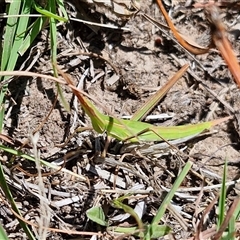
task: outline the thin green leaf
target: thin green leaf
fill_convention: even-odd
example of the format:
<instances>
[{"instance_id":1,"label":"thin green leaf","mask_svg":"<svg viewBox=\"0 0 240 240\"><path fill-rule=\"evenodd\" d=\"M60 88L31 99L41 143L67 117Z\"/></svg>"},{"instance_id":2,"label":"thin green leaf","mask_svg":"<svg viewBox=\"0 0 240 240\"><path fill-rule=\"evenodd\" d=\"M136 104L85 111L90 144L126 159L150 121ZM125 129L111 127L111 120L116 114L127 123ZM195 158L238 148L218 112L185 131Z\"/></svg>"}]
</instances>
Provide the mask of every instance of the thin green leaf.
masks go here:
<instances>
[{"instance_id":1,"label":"thin green leaf","mask_svg":"<svg viewBox=\"0 0 240 240\"><path fill-rule=\"evenodd\" d=\"M102 208L97 206L95 207L93 207L86 211L86 214L89 219L98 224L102 226L107 226L108 224L105 219L105 215Z\"/></svg>"},{"instance_id":2,"label":"thin green leaf","mask_svg":"<svg viewBox=\"0 0 240 240\"><path fill-rule=\"evenodd\" d=\"M28 32L18 51L19 55L21 55L21 56L28 50L30 46L37 36L42 29L45 24L47 20L47 18L43 17L39 18L32 24L32 26Z\"/></svg>"},{"instance_id":3,"label":"thin green leaf","mask_svg":"<svg viewBox=\"0 0 240 240\"><path fill-rule=\"evenodd\" d=\"M235 236L236 226L236 221L234 217L235 216L232 216L229 222L228 229L228 233L226 237L225 239L225 237L221 239L231 240L234 240L235 239L234 234Z\"/></svg>"},{"instance_id":4,"label":"thin green leaf","mask_svg":"<svg viewBox=\"0 0 240 240\"><path fill-rule=\"evenodd\" d=\"M8 70L12 70L7 68L7 65L10 57L15 34L17 27L18 18L14 17L7 19L6 29L4 34L4 38L2 54L1 59L1 71ZM0 133L2 130L3 126L3 122L5 110L3 106L4 106L4 100L6 89L5 85L1 90L0 93L0 107L1 105L0 114ZM13 1L12 3L7 5L7 11L8 15L15 15L20 13L21 1ZM8 76L3 77L5 78L0 78L2 80L7 79L10 77Z\"/></svg>"},{"instance_id":5,"label":"thin green leaf","mask_svg":"<svg viewBox=\"0 0 240 240\"><path fill-rule=\"evenodd\" d=\"M0 225L0 239L7 240L9 239L1 223Z\"/></svg>"},{"instance_id":6,"label":"thin green leaf","mask_svg":"<svg viewBox=\"0 0 240 240\"><path fill-rule=\"evenodd\" d=\"M162 218L166 210L168 205L169 205L171 200L173 197L175 193L178 189L182 182L185 178L191 168L192 164L192 162L188 161L184 167L180 174L177 178L171 189L171 190L167 195L160 206L156 215L153 219L151 224L154 225L158 225L158 224Z\"/></svg>"},{"instance_id":7,"label":"thin green leaf","mask_svg":"<svg viewBox=\"0 0 240 240\"><path fill-rule=\"evenodd\" d=\"M222 183L221 188L221 193L220 193L218 209L219 212L217 225L217 229L219 229L222 224L224 220L225 212L226 193L227 192L226 185L227 168L227 162L225 159L225 163L224 167Z\"/></svg>"},{"instance_id":8,"label":"thin green leaf","mask_svg":"<svg viewBox=\"0 0 240 240\"><path fill-rule=\"evenodd\" d=\"M55 77L58 77L58 72L56 68L57 58L57 34L56 21L54 18L50 18L50 26L51 44L51 58L54 74ZM70 112L70 107L68 103L63 94L62 88L61 88L60 84L56 83L58 93L60 97L60 99L66 111ZM56 4L55 0L51 0L50 2L49 0L49 8L51 12L56 13Z\"/></svg>"},{"instance_id":9,"label":"thin green leaf","mask_svg":"<svg viewBox=\"0 0 240 240\"><path fill-rule=\"evenodd\" d=\"M178 189L182 182L185 178L187 174L191 168L192 164L192 162L188 161L179 175L176 180L172 187L170 192L167 195L160 206L156 214L151 223L151 226L149 227L147 232L144 238L144 240L148 240L152 238L152 235L156 234L152 231L156 228L154 227L157 226L163 217L164 214L169 204L175 193Z\"/></svg>"},{"instance_id":10,"label":"thin green leaf","mask_svg":"<svg viewBox=\"0 0 240 240\"><path fill-rule=\"evenodd\" d=\"M22 43L25 36L26 31L29 19L29 17L12 17L8 18L6 28L4 43L3 48L2 63L1 70L14 70L17 61L19 56L18 51ZM31 7L31 1L20 1L16 0L11 2L9 8L8 15L29 15ZM5 93L8 86L4 86L1 90L0 95L0 104L1 108L0 113L0 132L2 132L5 109L4 110ZM6 80L10 78L10 76L5 76L2 80Z\"/></svg>"},{"instance_id":11,"label":"thin green leaf","mask_svg":"<svg viewBox=\"0 0 240 240\"><path fill-rule=\"evenodd\" d=\"M239 221L240 209L240 202L239 200L236 208L229 222L228 231L229 238L225 238L225 239L234 240L235 238L235 232L237 231L236 226L236 221Z\"/></svg>"},{"instance_id":12,"label":"thin green leaf","mask_svg":"<svg viewBox=\"0 0 240 240\"><path fill-rule=\"evenodd\" d=\"M127 205L121 202L123 201L123 200L129 197L129 195L124 195L126 196L123 196L114 200L113 201L114 208L115 207L122 209L127 213L131 215L136 221L138 225L139 229L143 231L144 229L144 225L142 221L139 217L137 213L136 213L134 209Z\"/></svg>"},{"instance_id":13,"label":"thin green leaf","mask_svg":"<svg viewBox=\"0 0 240 240\"><path fill-rule=\"evenodd\" d=\"M56 0L61 12L62 12L63 15L66 20L68 20L68 15L64 6L64 4L63 0Z\"/></svg>"},{"instance_id":14,"label":"thin green leaf","mask_svg":"<svg viewBox=\"0 0 240 240\"><path fill-rule=\"evenodd\" d=\"M113 226L107 228L108 233L109 232L120 233L125 234L138 236L142 238L143 236L144 238L144 234L143 232L139 232L139 229L136 227L111 227Z\"/></svg>"},{"instance_id":15,"label":"thin green leaf","mask_svg":"<svg viewBox=\"0 0 240 240\"><path fill-rule=\"evenodd\" d=\"M17 30L14 36L14 41L12 45L11 52L9 56L9 61L7 67L8 70L13 70L15 67L17 60L19 56L18 51L24 39L26 32L27 27L28 25L29 17L23 17L25 18L18 17L17 20ZM30 13L31 5L29 1L23 1L22 9L21 13L17 13L19 14L30 15Z\"/></svg>"},{"instance_id":16,"label":"thin green leaf","mask_svg":"<svg viewBox=\"0 0 240 240\"><path fill-rule=\"evenodd\" d=\"M43 8L39 5L37 5L34 1L33 5L37 12L38 12L43 15L47 16L47 17L55 19L59 21L67 22L68 20L67 18L59 16L54 13Z\"/></svg>"},{"instance_id":17,"label":"thin green leaf","mask_svg":"<svg viewBox=\"0 0 240 240\"><path fill-rule=\"evenodd\" d=\"M171 229L170 227L162 225L158 225L152 224L148 226L148 231L151 232L151 239L154 239L165 236L170 233Z\"/></svg>"},{"instance_id":18,"label":"thin green leaf","mask_svg":"<svg viewBox=\"0 0 240 240\"><path fill-rule=\"evenodd\" d=\"M7 64L10 56L16 30L17 26L18 18L16 17L12 17L7 19L6 28L4 35L4 40L2 53L1 60L1 71L6 70ZM12 3L7 5L7 14L10 15L15 15L20 13L21 1L13 1Z\"/></svg>"},{"instance_id":19,"label":"thin green leaf","mask_svg":"<svg viewBox=\"0 0 240 240\"><path fill-rule=\"evenodd\" d=\"M115 233L117 232L118 233L126 234L130 235L134 235L139 237L144 238L144 232L140 231L142 232L139 231L138 227L108 227L107 230L108 232L111 231ZM166 236L171 230L171 228L167 226L161 225L154 225L156 226L147 225L148 232L149 230L150 232L149 228L152 228L152 239L158 238L164 236Z\"/></svg>"}]
</instances>

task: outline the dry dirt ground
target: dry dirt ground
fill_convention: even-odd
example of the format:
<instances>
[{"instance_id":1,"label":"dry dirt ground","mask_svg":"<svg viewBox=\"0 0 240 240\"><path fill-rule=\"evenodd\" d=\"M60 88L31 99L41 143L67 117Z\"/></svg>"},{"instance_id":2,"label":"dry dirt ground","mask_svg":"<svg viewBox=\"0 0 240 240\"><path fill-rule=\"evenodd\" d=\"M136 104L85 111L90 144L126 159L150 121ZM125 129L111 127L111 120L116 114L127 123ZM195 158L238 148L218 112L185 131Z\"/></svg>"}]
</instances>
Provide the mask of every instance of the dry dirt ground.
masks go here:
<instances>
[{"instance_id":1,"label":"dry dirt ground","mask_svg":"<svg viewBox=\"0 0 240 240\"><path fill-rule=\"evenodd\" d=\"M65 167L87 178L88 182L61 171L57 173L43 166L42 172L51 173L43 178L50 208L51 220L50 227L61 229L96 232L102 233L104 239L113 239L117 236L87 219L86 211L93 206L102 206L111 226L135 226L135 218L125 217L124 212L113 208L110 203L122 193L135 192L135 199L125 203L133 208L140 203L144 205L142 215L143 222L151 222L165 194L165 190L171 187L183 166L183 161L193 160L193 170L182 184L182 188L199 188L205 180L212 185L221 183L224 161L228 162L228 181L239 179L239 164L240 158L239 149L238 120L234 119L213 128L208 134L177 146L184 154L179 154L174 148L169 148L163 152L150 149L149 154L144 156L133 148L127 155L123 155L118 142L112 141L105 159L98 156L104 146L105 136L89 130L76 133L64 147L56 145L65 142L77 127L92 126L69 88L62 87L64 96L71 106L71 113L67 112L58 98L54 108L48 116L57 95L56 85L48 80L37 78L19 78L9 84L9 93L6 105L7 110L4 133L23 144L42 122L46 121L38 131L40 136L37 144L41 158L48 162L66 160ZM156 3L150 0L140 1L140 12L135 14L128 20L117 17L108 9L103 10L104 6L99 7L72 0L66 6L71 16L98 23L120 25L126 29L122 30L89 25L73 21L58 25L58 65L71 75L76 85L88 92L97 101L95 105L102 111L108 112L117 117L132 115L153 93L167 82L180 68L185 63L190 63L192 73L185 73L167 95L150 114L155 115L167 114L164 118L153 120L153 124L166 126L200 122L219 118L237 113L240 108L240 93L225 63L216 49L210 50L208 54L192 57L175 42L169 30L158 24L154 24L145 18L145 13L164 25L164 19ZM175 196L172 203L176 207L174 211L167 211L162 222L172 228L172 235L160 239L188 239L194 235L196 225L206 207L219 192L219 187L212 190L206 190L197 206L196 201L200 191L187 191L181 196ZM36 176L35 164L16 158L11 169L10 179L15 176L15 182L19 181L19 188L11 182L14 197L25 219L37 224L40 215L39 199L35 188L39 180ZM178 1L164 1L166 8L178 30L186 37L203 46L207 46L210 40L210 27L203 10L193 8L193 1L188 1L189 7ZM49 32L47 27L35 42L33 47L18 65L31 71L51 75L52 71L50 59ZM221 18L229 31L229 37L236 55L240 57L239 20L239 8L226 6L221 8ZM13 215L2 201L0 213L1 220L11 239L26 239ZM201 231L206 230L216 223L216 205L211 211ZM50 231L47 239L79 239L76 235L57 233ZM228 205L238 194L238 188L233 184L228 191ZM23 152L34 154L32 149L22 148ZM7 162L11 157L6 153L2 158ZM34 232L39 231L33 227ZM196 218L193 217L195 210Z\"/></svg>"}]
</instances>

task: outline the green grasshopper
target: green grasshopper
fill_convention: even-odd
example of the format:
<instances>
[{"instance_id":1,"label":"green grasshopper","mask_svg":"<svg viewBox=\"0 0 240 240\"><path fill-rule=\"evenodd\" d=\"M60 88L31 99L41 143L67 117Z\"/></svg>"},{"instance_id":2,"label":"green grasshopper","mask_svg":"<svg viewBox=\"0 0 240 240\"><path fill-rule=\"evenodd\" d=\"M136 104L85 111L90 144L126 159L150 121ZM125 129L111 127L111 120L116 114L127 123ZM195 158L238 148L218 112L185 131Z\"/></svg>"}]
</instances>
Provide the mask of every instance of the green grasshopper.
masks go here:
<instances>
[{"instance_id":1,"label":"green grasshopper","mask_svg":"<svg viewBox=\"0 0 240 240\"><path fill-rule=\"evenodd\" d=\"M147 142L170 140L176 140L174 139L184 138L197 135L206 130L210 129L211 127L229 119L231 117L227 117L207 122L200 123L196 124L191 124L179 126L169 126L165 127L157 126L144 122L137 121L151 109L158 100L151 99L150 103L154 103L151 106L145 105L141 110L140 114L136 113L131 120L125 120L119 119L115 117L109 116L102 113L92 104L92 102L82 95L76 88L70 86L74 86L73 82L68 75L59 69L58 70L63 77L71 88L73 92L77 97L82 107L91 120L93 129L97 132L100 133L106 132L110 136L121 141L140 142L142 141ZM162 89L162 95L166 93L169 88L178 80L175 79L171 79L166 88L164 92ZM185 72L189 65L185 65L181 70L181 75ZM177 78L179 78L179 74Z\"/></svg>"},{"instance_id":2,"label":"green grasshopper","mask_svg":"<svg viewBox=\"0 0 240 240\"><path fill-rule=\"evenodd\" d=\"M92 103L89 99L84 96L74 85L70 77L59 69L58 70L64 78L66 82L54 77L41 74L21 71L0 71L0 76L12 76L16 75L21 76L35 76L48 79L59 83L67 85L71 88L73 92L77 97L82 107L91 120L93 129L97 132L100 133L106 132L108 135L121 141L138 142L142 141L147 142L161 141L170 140L175 140L188 137L195 136L210 128L227 120L231 118L231 116L207 122L177 126L162 127L160 126L154 126L148 123L142 122L136 120L146 113L146 109L142 108L143 114L137 115L133 118L134 120L124 120L114 117L102 114ZM166 84L169 86L165 89L169 89L173 84ZM167 92L164 90L162 96ZM176 78L173 82L171 78L172 83L176 82ZM152 102L155 99L151 99ZM148 105L147 103L145 107Z\"/></svg>"}]
</instances>

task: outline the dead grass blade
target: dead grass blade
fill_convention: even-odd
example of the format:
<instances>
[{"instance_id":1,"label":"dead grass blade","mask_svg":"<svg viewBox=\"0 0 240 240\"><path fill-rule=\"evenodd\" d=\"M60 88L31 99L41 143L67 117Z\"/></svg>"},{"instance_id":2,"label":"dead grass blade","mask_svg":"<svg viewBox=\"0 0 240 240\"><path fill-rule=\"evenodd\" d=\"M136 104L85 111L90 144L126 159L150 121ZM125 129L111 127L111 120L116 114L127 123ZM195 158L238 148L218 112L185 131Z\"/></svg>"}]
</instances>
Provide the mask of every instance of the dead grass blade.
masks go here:
<instances>
[{"instance_id":1,"label":"dead grass blade","mask_svg":"<svg viewBox=\"0 0 240 240\"><path fill-rule=\"evenodd\" d=\"M210 48L210 46L206 47L208 48L201 47L197 47L194 43L194 45L189 44L186 40L183 39L181 35L180 35L172 22L165 9L163 5L161 0L157 0L158 5L166 21L172 32L174 36L178 41L180 45L181 45L187 50L193 54L198 55L204 54L208 52Z\"/></svg>"},{"instance_id":2,"label":"dead grass blade","mask_svg":"<svg viewBox=\"0 0 240 240\"><path fill-rule=\"evenodd\" d=\"M189 68L189 64L185 64L168 82L153 95L147 100L145 104L144 104L135 112L131 118L131 120L140 121L142 121L148 114L157 104L167 93L173 86L183 75L187 70Z\"/></svg>"},{"instance_id":3,"label":"dead grass blade","mask_svg":"<svg viewBox=\"0 0 240 240\"><path fill-rule=\"evenodd\" d=\"M207 16L212 25L213 30L212 31L212 38L215 45L217 47L226 63L229 69L233 76L235 81L239 88L240 88L240 67L238 61L230 43L226 35L227 35L226 32L224 24L221 21L219 17L220 16L219 9L215 6L217 5L211 5L206 8L206 10Z\"/></svg>"},{"instance_id":4,"label":"dead grass blade","mask_svg":"<svg viewBox=\"0 0 240 240\"><path fill-rule=\"evenodd\" d=\"M196 235L194 239L195 240L208 239L204 237L202 232L201 231L201 230L203 227L205 217L210 211L214 206L218 198L218 197L219 196L215 197L215 199L213 199L209 205L208 205L203 213L203 214L197 227L197 230Z\"/></svg>"}]
</instances>

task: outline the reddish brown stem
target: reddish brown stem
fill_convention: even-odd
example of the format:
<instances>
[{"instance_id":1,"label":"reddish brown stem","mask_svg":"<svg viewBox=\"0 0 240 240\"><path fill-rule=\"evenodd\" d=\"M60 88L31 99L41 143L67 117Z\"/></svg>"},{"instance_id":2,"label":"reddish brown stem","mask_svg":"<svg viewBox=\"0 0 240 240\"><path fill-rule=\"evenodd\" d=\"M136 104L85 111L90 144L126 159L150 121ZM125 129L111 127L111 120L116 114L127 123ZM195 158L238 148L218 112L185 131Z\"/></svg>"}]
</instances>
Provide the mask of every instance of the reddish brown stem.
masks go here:
<instances>
[{"instance_id":1,"label":"reddish brown stem","mask_svg":"<svg viewBox=\"0 0 240 240\"><path fill-rule=\"evenodd\" d=\"M232 48L231 44L228 39L227 36L224 24L223 24L219 18L220 14L219 13L219 9L214 5L212 5L207 8L206 8L208 15L208 17L213 26L212 38L215 45L220 52L235 80L236 84L240 87L240 67L238 61Z\"/></svg>"}]
</instances>

